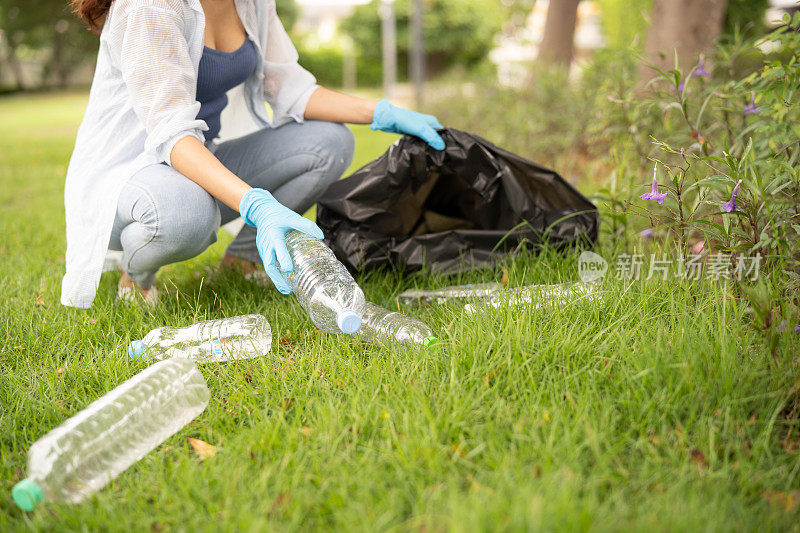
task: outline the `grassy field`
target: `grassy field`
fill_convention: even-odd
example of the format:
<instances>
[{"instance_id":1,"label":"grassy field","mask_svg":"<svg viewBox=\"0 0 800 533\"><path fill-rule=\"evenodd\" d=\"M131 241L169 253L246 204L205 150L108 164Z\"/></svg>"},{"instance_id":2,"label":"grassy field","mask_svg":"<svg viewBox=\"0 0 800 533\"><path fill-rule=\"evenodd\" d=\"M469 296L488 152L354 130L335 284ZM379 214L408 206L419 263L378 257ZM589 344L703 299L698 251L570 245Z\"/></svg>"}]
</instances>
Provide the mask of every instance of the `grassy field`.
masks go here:
<instances>
[{"instance_id":1,"label":"grassy field","mask_svg":"<svg viewBox=\"0 0 800 533\"><path fill-rule=\"evenodd\" d=\"M469 316L456 306L408 310L430 323L442 341L435 350L388 350L343 337L317 333L295 301L232 276L209 278L205 270L219 259L228 237L194 260L164 268L158 277L164 304L151 311L115 302L116 273L104 274L93 309L81 312L58 304L65 245L62 194L64 176L85 94L0 99L0 368L0 530L129 531L394 530L656 530L663 531L800 530L800 444L791 391L798 378L798 333L784 333L774 355L747 325L746 310L724 284L604 281L605 303L566 305L553 310L506 309ZM28 515L15 508L9 491L23 476L30 443L146 366L125 357L127 344L155 327L256 312L264 314L273 326L274 346L265 358L201 367L213 395L205 413L81 505L44 504ZM447 279L371 274L359 279L369 299L392 306L402 289L499 279L500 269ZM575 280L575 256L519 256L505 264L511 285ZM380 154L393 138L358 128L356 166ZM185 438L196 437L218 447L217 455L201 461Z\"/></svg>"}]
</instances>

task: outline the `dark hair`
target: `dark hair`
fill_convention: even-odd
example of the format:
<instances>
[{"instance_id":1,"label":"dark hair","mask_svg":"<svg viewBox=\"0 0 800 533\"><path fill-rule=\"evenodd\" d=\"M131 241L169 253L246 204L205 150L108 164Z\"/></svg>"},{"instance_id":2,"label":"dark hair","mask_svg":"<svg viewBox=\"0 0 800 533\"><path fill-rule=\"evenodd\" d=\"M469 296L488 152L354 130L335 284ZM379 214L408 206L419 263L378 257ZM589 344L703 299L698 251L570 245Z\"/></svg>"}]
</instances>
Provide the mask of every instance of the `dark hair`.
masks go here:
<instances>
[{"instance_id":1,"label":"dark hair","mask_svg":"<svg viewBox=\"0 0 800 533\"><path fill-rule=\"evenodd\" d=\"M86 23L89 29L95 33L100 33L106 16L112 4L113 0L70 0L70 6L71 10Z\"/></svg>"}]
</instances>

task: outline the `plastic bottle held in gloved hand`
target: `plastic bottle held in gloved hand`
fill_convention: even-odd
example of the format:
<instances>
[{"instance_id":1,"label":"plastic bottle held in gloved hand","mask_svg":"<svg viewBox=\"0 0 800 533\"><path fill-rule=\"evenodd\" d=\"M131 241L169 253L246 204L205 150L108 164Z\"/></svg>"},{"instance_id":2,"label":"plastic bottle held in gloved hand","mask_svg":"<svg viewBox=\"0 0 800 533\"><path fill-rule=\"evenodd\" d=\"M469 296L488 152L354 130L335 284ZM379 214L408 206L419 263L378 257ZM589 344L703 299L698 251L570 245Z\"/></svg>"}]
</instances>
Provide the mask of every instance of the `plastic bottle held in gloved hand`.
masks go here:
<instances>
[{"instance_id":1,"label":"plastic bottle held in gloved hand","mask_svg":"<svg viewBox=\"0 0 800 533\"><path fill-rule=\"evenodd\" d=\"M415 344L430 347L437 341L429 327L423 322L400 313L390 311L371 302L366 302L365 309L362 320L362 324L359 335L368 340L374 340L387 344L399 343L406 345Z\"/></svg>"},{"instance_id":2,"label":"plastic bottle held in gloved hand","mask_svg":"<svg viewBox=\"0 0 800 533\"><path fill-rule=\"evenodd\" d=\"M365 298L361 289L347 270L336 258L331 250L322 242L299 231L291 231L286 234L286 242L293 264L292 272L284 274L291 285L298 302L305 309L315 326L324 332L353 334L359 329L365 305Z\"/></svg>"},{"instance_id":3,"label":"plastic bottle held in gloved hand","mask_svg":"<svg viewBox=\"0 0 800 533\"><path fill-rule=\"evenodd\" d=\"M152 330L142 340L135 340L130 343L128 351L129 356L134 359L163 359L175 357L182 357L201 362L220 362L232 359L247 359L266 354L271 349L272 335L270 326L266 318L258 314L252 314L223 319L204 321L185 327L163 327Z\"/></svg>"},{"instance_id":4,"label":"plastic bottle held in gloved hand","mask_svg":"<svg viewBox=\"0 0 800 533\"><path fill-rule=\"evenodd\" d=\"M177 358L159 362L149 367L100 398L34 443L29 450L27 477L15 485L12 491L13 500L22 510L31 511L42 501L60 501L77 503L101 488L203 412L211 396L205 381L193 361Z\"/></svg>"}]
</instances>

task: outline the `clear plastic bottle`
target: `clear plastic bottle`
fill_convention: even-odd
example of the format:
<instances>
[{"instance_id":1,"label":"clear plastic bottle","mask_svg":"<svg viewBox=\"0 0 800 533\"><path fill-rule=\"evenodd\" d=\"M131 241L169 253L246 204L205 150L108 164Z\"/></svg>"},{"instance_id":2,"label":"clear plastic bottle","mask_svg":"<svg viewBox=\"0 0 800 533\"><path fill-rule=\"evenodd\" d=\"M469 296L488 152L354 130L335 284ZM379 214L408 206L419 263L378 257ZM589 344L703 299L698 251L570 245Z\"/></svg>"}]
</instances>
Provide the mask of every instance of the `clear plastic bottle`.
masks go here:
<instances>
[{"instance_id":1,"label":"clear plastic bottle","mask_svg":"<svg viewBox=\"0 0 800 533\"><path fill-rule=\"evenodd\" d=\"M292 287L297 300L306 311L316 327L325 332L353 334L359 329L365 305L365 298L361 289L347 270L336 258L331 250L322 242L299 231L291 231L286 234L286 243L293 262L293 271L285 275Z\"/></svg>"},{"instance_id":2,"label":"clear plastic bottle","mask_svg":"<svg viewBox=\"0 0 800 533\"><path fill-rule=\"evenodd\" d=\"M371 302L366 302L365 309L362 320L362 324L359 335L366 339L389 345L397 343L405 345L415 344L429 347L436 343L437 339L433 335L431 329L423 322L400 313L391 311Z\"/></svg>"},{"instance_id":3,"label":"clear plastic bottle","mask_svg":"<svg viewBox=\"0 0 800 533\"><path fill-rule=\"evenodd\" d=\"M575 301L602 301L602 295L597 289L597 284L587 284L580 282L544 285L534 285L509 289L504 290L472 303L466 304L464 308L467 314L471 315L485 309L507 306L513 307L525 305L529 305L535 309L549 305L562 305Z\"/></svg>"},{"instance_id":4,"label":"clear plastic bottle","mask_svg":"<svg viewBox=\"0 0 800 533\"><path fill-rule=\"evenodd\" d=\"M499 283L495 282L490 283L470 284L455 286L450 286L439 289L429 290L414 289L403 292L398 296L398 300L402 303L407 305L426 304L441 304L451 301L461 301L488 297L503 290L503 286Z\"/></svg>"},{"instance_id":5,"label":"clear plastic bottle","mask_svg":"<svg viewBox=\"0 0 800 533\"><path fill-rule=\"evenodd\" d=\"M131 341L128 351L130 357L134 359L152 359L156 360L177 357L189 358L198 362L219 362L231 359L247 359L266 354L271 349L272 335L270 326L264 315L252 314L223 319L204 321L185 327L163 327L154 329L142 339Z\"/></svg>"},{"instance_id":6,"label":"clear plastic bottle","mask_svg":"<svg viewBox=\"0 0 800 533\"><path fill-rule=\"evenodd\" d=\"M210 396L205 380L193 361L177 357L154 364L106 394L35 442L29 450L27 477L15 485L12 491L13 500L22 510L31 511L43 500L77 503L101 488L203 412L208 403Z\"/></svg>"}]
</instances>

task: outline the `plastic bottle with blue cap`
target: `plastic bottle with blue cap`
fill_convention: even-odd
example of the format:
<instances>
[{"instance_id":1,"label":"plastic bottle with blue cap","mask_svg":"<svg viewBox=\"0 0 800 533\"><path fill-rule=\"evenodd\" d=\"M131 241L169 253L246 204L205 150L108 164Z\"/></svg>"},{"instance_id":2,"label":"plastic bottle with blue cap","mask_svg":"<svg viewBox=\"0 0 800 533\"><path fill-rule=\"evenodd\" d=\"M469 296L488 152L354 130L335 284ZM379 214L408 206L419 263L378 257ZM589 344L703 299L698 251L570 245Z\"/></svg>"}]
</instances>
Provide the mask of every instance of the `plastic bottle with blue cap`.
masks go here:
<instances>
[{"instance_id":1,"label":"plastic bottle with blue cap","mask_svg":"<svg viewBox=\"0 0 800 533\"><path fill-rule=\"evenodd\" d=\"M298 231L291 231L286 234L286 244L293 262L293 270L285 275L291 285L297 300L305 310L316 327L325 332L355 334L360 328L365 305L364 293L342 263L338 261L331 250L323 242Z\"/></svg>"}]
</instances>

